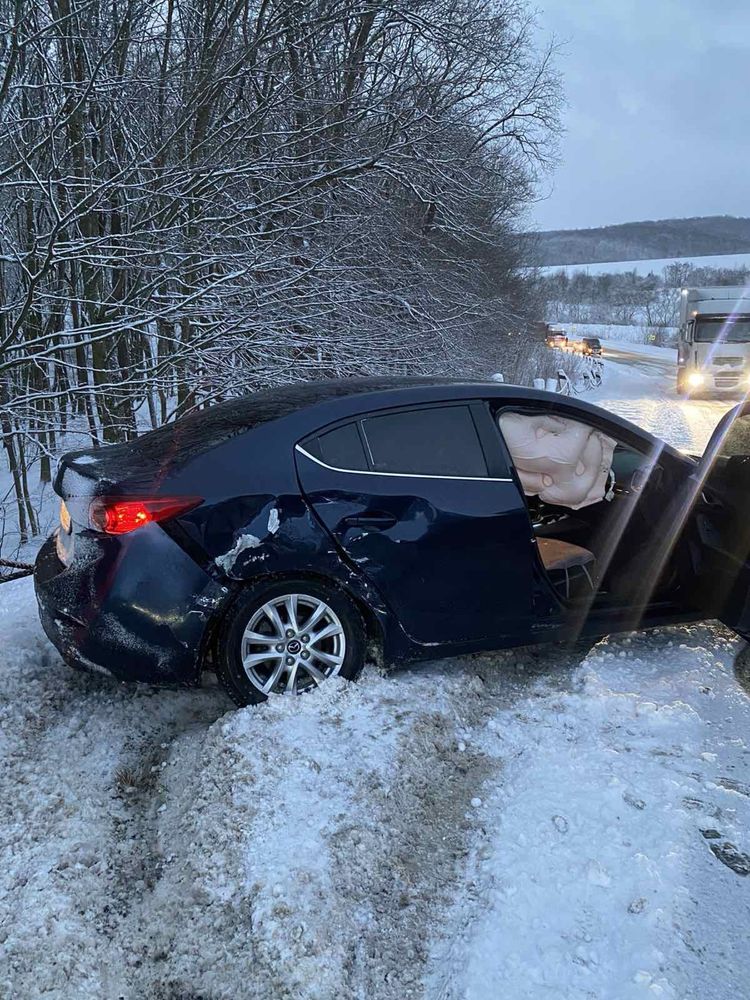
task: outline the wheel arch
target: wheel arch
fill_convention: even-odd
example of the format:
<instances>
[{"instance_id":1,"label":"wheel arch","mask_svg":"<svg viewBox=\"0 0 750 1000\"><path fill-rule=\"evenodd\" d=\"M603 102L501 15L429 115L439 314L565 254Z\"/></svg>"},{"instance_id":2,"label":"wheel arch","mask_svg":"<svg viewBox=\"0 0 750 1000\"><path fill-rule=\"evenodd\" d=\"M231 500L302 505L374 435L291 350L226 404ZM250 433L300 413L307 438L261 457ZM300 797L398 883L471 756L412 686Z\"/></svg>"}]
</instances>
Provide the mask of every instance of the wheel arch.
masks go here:
<instances>
[{"instance_id":1,"label":"wheel arch","mask_svg":"<svg viewBox=\"0 0 750 1000\"><path fill-rule=\"evenodd\" d=\"M262 574L237 584L231 596L211 617L206 627L200 655L199 674L208 669L212 669L220 626L232 609L241 595L249 590L285 580L307 580L340 590L352 601L361 615L364 624L368 653L377 663L381 663L386 642L386 624L387 614L384 610L379 616L366 599L365 596L333 575L307 569L297 570L290 569Z\"/></svg>"}]
</instances>

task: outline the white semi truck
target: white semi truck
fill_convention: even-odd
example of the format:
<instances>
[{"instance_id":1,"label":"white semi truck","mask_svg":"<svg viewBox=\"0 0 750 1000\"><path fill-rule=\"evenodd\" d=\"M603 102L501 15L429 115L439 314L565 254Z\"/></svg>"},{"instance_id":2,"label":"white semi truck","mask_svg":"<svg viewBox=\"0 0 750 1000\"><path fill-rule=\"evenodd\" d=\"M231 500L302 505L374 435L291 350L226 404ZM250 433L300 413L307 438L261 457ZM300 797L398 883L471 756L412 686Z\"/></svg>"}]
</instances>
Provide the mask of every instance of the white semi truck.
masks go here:
<instances>
[{"instance_id":1,"label":"white semi truck","mask_svg":"<svg viewBox=\"0 0 750 1000\"><path fill-rule=\"evenodd\" d=\"M750 392L750 289L739 286L686 288L681 290L678 347L677 391L681 394L714 392L725 394L744 394Z\"/></svg>"}]
</instances>

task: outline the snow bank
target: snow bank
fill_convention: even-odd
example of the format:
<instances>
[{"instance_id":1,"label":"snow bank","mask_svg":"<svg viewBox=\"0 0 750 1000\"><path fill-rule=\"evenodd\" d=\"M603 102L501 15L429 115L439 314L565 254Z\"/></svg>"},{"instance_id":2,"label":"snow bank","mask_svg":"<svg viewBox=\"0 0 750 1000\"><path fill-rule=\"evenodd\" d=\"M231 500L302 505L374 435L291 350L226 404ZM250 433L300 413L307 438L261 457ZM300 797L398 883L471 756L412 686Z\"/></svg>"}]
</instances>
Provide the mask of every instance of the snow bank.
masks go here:
<instances>
[{"instance_id":1,"label":"snow bank","mask_svg":"<svg viewBox=\"0 0 750 1000\"><path fill-rule=\"evenodd\" d=\"M29 580L3 586L0 634L4 753L0 775L0 797L8 832L0 868L1 940L0 995L71 998L210 996L212 1000L279 997L329 998L362 995L399 1000L417 989L431 932L448 902L479 821L470 801L480 797L497 764L471 739L472 728L485 711L484 685L472 663L462 661L386 676L371 668L357 686L334 680L316 695L236 712L216 687L196 692L155 691L73 673L59 661L38 627Z\"/></svg>"}]
</instances>

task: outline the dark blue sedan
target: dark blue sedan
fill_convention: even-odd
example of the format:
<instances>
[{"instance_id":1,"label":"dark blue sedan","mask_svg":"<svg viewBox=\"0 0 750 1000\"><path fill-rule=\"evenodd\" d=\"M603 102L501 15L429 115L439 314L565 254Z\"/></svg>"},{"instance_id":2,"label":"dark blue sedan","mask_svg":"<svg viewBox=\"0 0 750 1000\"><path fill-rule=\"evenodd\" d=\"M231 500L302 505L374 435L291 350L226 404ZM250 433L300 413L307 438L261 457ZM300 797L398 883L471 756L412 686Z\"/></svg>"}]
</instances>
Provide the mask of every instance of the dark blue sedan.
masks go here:
<instances>
[{"instance_id":1,"label":"dark blue sedan","mask_svg":"<svg viewBox=\"0 0 750 1000\"><path fill-rule=\"evenodd\" d=\"M198 684L203 669L213 669L240 705L311 689L335 675L354 679L369 654L394 663L717 616L742 635L750 631L748 560L750 531L744 509L750 477L750 418L742 405L721 423L702 461L688 457L612 414L568 397L499 384L393 378L322 382L270 390L214 406L124 444L64 455L54 484L61 502L60 525L39 553L34 574L41 619L49 638L72 665L109 673L122 680Z\"/></svg>"}]
</instances>

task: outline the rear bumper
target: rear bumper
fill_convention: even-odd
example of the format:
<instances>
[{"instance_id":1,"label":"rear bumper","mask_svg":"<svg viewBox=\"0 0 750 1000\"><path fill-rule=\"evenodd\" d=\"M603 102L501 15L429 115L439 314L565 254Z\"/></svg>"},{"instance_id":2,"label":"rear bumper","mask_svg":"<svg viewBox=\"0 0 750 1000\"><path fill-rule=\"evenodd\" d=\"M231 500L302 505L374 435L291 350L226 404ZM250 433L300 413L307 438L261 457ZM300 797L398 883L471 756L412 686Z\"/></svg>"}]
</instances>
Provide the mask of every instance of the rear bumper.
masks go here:
<instances>
[{"instance_id":1,"label":"rear bumper","mask_svg":"<svg viewBox=\"0 0 750 1000\"><path fill-rule=\"evenodd\" d=\"M228 597L230 592L212 579L157 525L149 525L128 538L88 538L84 535L76 537L76 555L67 567L57 556L55 534L41 548L35 564L34 581L41 623L47 636L66 661L74 667L106 673L118 679L161 684L198 684L208 625Z\"/></svg>"}]
</instances>

